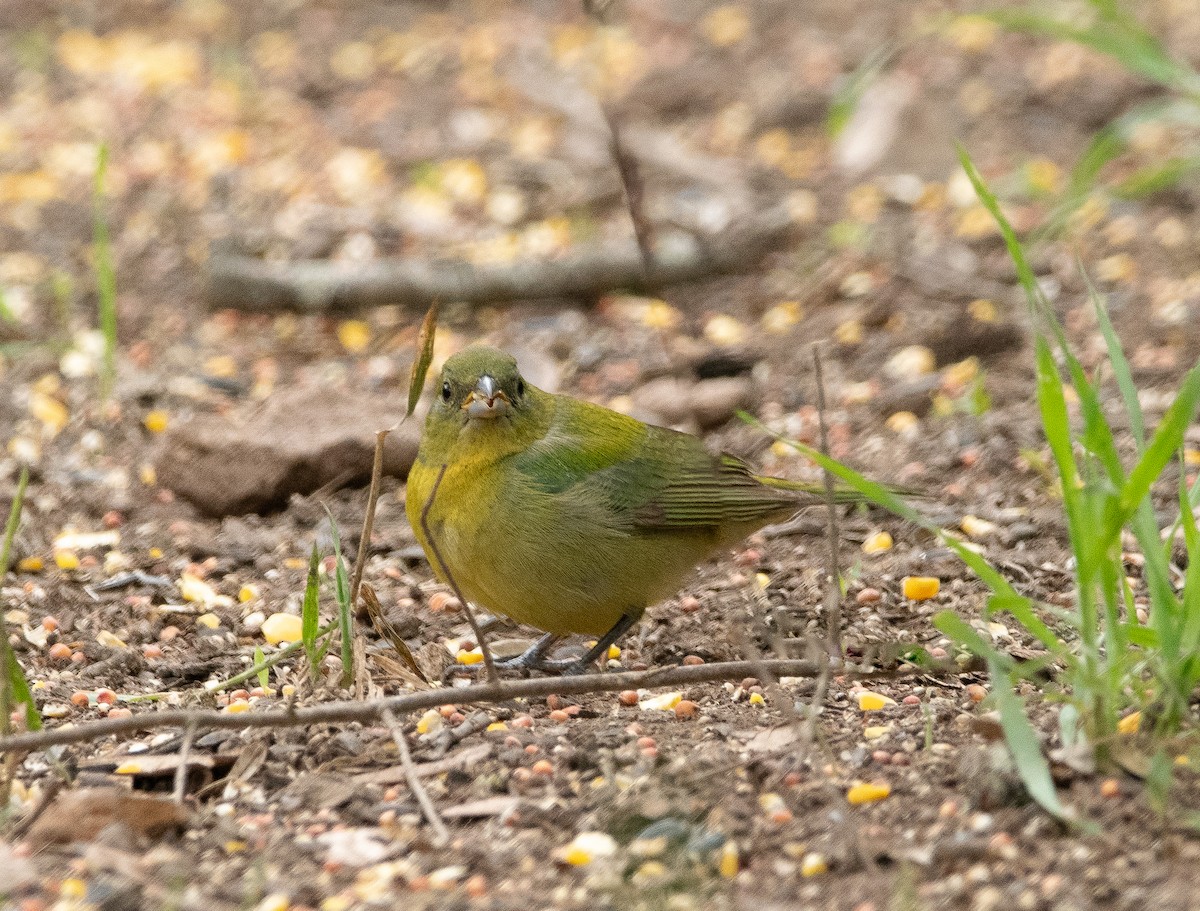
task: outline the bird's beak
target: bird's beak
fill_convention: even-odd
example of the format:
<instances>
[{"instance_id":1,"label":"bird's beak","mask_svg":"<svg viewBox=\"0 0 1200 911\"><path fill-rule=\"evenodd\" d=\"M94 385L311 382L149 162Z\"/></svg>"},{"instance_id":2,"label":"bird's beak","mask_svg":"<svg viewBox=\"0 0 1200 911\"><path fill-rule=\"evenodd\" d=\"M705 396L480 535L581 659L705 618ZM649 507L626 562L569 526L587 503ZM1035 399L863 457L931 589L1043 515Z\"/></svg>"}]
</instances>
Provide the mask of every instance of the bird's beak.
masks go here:
<instances>
[{"instance_id":1,"label":"bird's beak","mask_svg":"<svg viewBox=\"0 0 1200 911\"><path fill-rule=\"evenodd\" d=\"M510 407L509 399L503 391L498 389L494 378L486 374L480 377L475 389L469 393L463 403L462 407L470 418L496 418L507 413Z\"/></svg>"}]
</instances>

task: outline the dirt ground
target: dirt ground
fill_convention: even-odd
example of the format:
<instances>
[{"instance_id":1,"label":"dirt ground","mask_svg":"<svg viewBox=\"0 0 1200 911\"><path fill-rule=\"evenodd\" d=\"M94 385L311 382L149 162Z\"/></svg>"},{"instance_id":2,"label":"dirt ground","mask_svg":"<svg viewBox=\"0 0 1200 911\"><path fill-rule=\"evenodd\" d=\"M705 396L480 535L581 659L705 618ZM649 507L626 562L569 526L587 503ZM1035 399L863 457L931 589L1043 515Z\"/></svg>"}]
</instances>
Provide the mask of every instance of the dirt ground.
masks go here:
<instances>
[{"instance_id":1,"label":"dirt ground","mask_svg":"<svg viewBox=\"0 0 1200 911\"><path fill-rule=\"evenodd\" d=\"M0 492L10 499L22 461L33 469L15 567L2 589L8 631L48 727L173 705L246 708L349 698L333 656L314 687L302 659L277 664L264 688L214 693L207 685L250 667L268 616L299 613L312 541L325 547L323 614L333 616L328 507L352 553L366 505L360 458L333 444L316 476L297 469L259 513L212 516L225 491L262 487L263 460L345 425L385 426L374 408L402 409L422 309L394 305L343 316L210 311L205 274L217 253L359 262L387 256L504 264L633 237L597 98L621 124L640 163L651 222L715 231L783 202L795 217L795 235L743 274L666 288L653 298L608 291L585 299L444 306L437 359L478 338L514 351L531 382L697 432L776 475L817 480L813 466L733 416L743 406L783 433L813 443L818 432L811 345L823 343L831 452L875 478L922 491L921 509L948 528L966 528L1019 589L1051 604L1071 602L1069 551L1034 402L1028 321L1010 260L956 165L955 141L966 147L1020 229L1045 220L1096 129L1155 92L1110 61L1070 46L950 20L966 3L629 3L601 30L572 2L118 2L95 4L7 0L0 28L0 279L5 301ZM853 678L829 679L815 726L795 721L823 688L806 679L705 684L680 691L695 712L625 704L614 693L475 707L456 704L403 725L453 839L439 847L404 782L391 732L382 724L198 733L181 832L132 800L142 792L171 792L181 734L154 732L31 753L17 768L10 820L19 821L57 779L117 789L95 808L53 805L33 838L0 840L0 905L6 908L508 908L1181 909L1194 907L1200 844L1183 811L1200 801L1195 775L1181 769L1170 812L1154 812L1138 778L1055 769L1064 800L1100 826L1097 836L1065 831L1024 797L992 736L986 674L932 675L910 667L870 688L893 701L867 712ZM1103 355L1079 262L1106 296L1150 415L1160 414L1199 349L1196 184L1133 201L1093 193L1058 238L1033 248L1034 267L1089 367ZM680 594L653 608L611 664L625 669L814 652L825 630L823 515L816 510L702 566ZM841 515L846 652L888 664L917 650L957 658L930 618L951 608L1015 655L1034 649L1013 623L980 619L986 589L927 533L881 513L858 508ZM364 575L413 653L447 662L470 628L432 576L403 514L403 477L386 479ZM92 182L97 142L109 145L106 203L119 293L118 381L109 403L97 397ZM1147 20L1181 58L1200 47L1193 5L1145 3ZM1194 139L1183 128L1148 133L1103 174L1119 176ZM409 687L388 648L364 625L372 692ZM827 126L857 74L873 73L836 140ZM902 596L903 576L937 576L940 592L924 602ZM1056 707L1028 689L1035 720L1055 745ZM846 795L858 783L887 786L887 797L856 805ZM210 473L181 472L179 459L208 447ZM288 396L292 426L262 418ZM492 640L529 640L537 631L499 628Z\"/></svg>"}]
</instances>

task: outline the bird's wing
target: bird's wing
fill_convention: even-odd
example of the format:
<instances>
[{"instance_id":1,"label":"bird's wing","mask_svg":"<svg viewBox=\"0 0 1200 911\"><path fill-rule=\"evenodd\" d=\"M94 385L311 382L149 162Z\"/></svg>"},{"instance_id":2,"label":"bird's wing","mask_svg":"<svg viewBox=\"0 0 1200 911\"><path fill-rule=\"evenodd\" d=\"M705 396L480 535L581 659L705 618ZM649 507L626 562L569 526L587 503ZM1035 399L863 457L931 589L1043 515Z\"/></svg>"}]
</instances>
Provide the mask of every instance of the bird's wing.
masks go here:
<instances>
[{"instance_id":1,"label":"bird's wing","mask_svg":"<svg viewBox=\"0 0 1200 911\"><path fill-rule=\"evenodd\" d=\"M515 467L532 487L546 493L560 493L588 504L601 505L613 526L662 530L711 527L732 523L763 521L798 504L799 495L794 491L770 487L760 482L746 464L733 456L710 453L698 438L662 428L649 426L626 416L583 403L573 402L554 419L548 434L515 458Z\"/></svg>"}]
</instances>

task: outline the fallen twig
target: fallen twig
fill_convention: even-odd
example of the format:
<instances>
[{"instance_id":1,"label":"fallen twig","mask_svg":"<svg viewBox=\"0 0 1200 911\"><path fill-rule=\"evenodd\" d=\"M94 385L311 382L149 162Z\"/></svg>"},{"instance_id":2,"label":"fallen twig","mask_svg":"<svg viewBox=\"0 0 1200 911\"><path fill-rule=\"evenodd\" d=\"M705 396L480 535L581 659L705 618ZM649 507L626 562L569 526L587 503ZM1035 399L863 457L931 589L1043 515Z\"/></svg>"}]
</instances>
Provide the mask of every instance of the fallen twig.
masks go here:
<instances>
[{"instance_id":1,"label":"fallen twig","mask_svg":"<svg viewBox=\"0 0 1200 911\"><path fill-rule=\"evenodd\" d=\"M196 724L188 724L185 729L180 749L178 764L175 771L173 786L173 797L176 803L182 805L184 801L188 774L188 764L190 757L190 753L196 732Z\"/></svg>"},{"instance_id":2,"label":"fallen twig","mask_svg":"<svg viewBox=\"0 0 1200 911\"><path fill-rule=\"evenodd\" d=\"M382 719L388 727L398 750L408 786L435 834L436 847L449 843L450 835L423 783L413 761L406 737L398 720L391 710L384 708L381 713Z\"/></svg>"},{"instance_id":3,"label":"fallen twig","mask_svg":"<svg viewBox=\"0 0 1200 911\"><path fill-rule=\"evenodd\" d=\"M462 261L380 260L356 264L329 261L269 262L252 257L229 255L213 257L209 269L207 299L211 309L232 308L258 313L290 309L308 312L350 312L380 305L427 306L438 300L472 303L599 296L615 290L654 291L666 286L752 269L766 252L781 245L795 224L785 206L761 212L751 224L730 226L717 237L692 237L681 234L661 238L655 249L652 267L648 270L637 243L573 253L557 259L496 266L478 266Z\"/></svg>"},{"instance_id":4,"label":"fallen twig","mask_svg":"<svg viewBox=\"0 0 1200 911\"><path fill-rule=\"evenodd\" d=\"M723 662L693 666L676 666L646 671L590 674L571 677L551 677L486 683L464 687L445 687L368 701L334 701L301 708L290 707L233 714L218 710L189 710L161 709L125 718L105 719L36 732L17 733L0 739L0 752L41 749L53 745L85 742L108 736L195 724L198 729L232 729L297 727L320 723L368 722L380 719L384 710L400 713L420 711L452 702L459 704L502 702L516 698L541 698L552 694L573 695L743 679L763 671L779 676L817 677L826 663L795 659ZM887 679L917 673L940 673L958 675L964 671L954 661L919 667L904 664L896 668L861 668L838 661L829 662L830 673L861 679Z\"/></svg>"}]
</instances>

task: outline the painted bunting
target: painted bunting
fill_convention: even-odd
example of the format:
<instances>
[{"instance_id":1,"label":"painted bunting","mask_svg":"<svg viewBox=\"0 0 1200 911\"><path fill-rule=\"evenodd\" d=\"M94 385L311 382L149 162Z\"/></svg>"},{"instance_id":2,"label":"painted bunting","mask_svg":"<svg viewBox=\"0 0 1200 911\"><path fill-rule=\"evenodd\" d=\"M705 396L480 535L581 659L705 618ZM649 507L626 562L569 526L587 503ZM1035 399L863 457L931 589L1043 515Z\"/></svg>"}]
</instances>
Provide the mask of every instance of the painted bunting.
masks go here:
<instances>
[{"instance_id":1,"label":"painted bunting","mask_svg":"<svg viewBox=\"0 0 1200 911\"><path fill-rule=\"evenodd\" d=\"M538 643L508 664L531 669L581 672L641 618L645 608L675 591L700 561L761 527L823 500L814 486L755 474L747 464L732 455L713 454L698 437L648 424L594 404L540 390L522 378L514 358L495 349L472 346L446 361L408 482L405 511L438 576L444 580L439 554L464 595L477 605L548 633ZM599 637L580 661L565 665L547 660L549 648L568 633ZM433 552L421 520L428 503L426 523L438 553ZM839 491L842 499L858 499L851 491Z\"/></svg>"}]
</instances>

